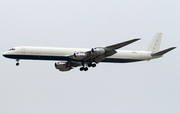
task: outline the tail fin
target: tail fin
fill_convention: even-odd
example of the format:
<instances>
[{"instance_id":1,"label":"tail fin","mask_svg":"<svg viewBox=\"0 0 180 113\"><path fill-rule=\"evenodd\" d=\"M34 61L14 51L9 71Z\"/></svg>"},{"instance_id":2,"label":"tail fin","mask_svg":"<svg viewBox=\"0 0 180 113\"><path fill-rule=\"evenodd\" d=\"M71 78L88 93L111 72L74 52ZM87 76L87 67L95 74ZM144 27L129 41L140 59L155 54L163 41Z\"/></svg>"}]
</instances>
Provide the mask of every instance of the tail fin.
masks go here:
<instances>
[{"instance_id":1,"label":"tail fin","mask_svg":"<svg viewBox=\"0 0 180 113\"><path fill-rule=\"evenodd\" d=\"M155 53L159 51L162 37L162 33L157 33L153 39L148 46L144 51L149 51L153 53Z\"/></svg>"}]
</instances>

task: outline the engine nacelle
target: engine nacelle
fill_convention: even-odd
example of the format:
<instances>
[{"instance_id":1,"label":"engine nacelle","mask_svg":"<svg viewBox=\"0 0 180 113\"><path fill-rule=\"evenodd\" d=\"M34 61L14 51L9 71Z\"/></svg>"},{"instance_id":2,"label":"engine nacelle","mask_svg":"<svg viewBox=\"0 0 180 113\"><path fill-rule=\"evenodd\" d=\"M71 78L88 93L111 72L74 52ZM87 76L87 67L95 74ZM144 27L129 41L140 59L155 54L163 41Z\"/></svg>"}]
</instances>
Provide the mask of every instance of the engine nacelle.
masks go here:
<instances>
[{"instance_id":1,"label":"engine nacelle","mask_svg":"<svg viewBox=\"0 0 180 113\"><path fill-rule=\"evenodd\" d=\"M67 62L56 62L55 64L55 68L60 70L61 71L68 71L72 69L71 66L69 66Z\"/></svg>"},{"instance_id":2,"label":"engine nacelle","mask_svg":"<svg viewBox=\"0 0 180 113\"><path fill-rule=\"evenodd\" d=\"M105 52L105 48L98 47L96 48L92 48L91 50L91 54L100 55L104 54Z\"/></svg>"},{"instance_id":3,"label":"engine nacelle","mask_svg":"<svg viewBox=\"0 0 180 113\"><path fill-rule=\"evenodd\" d=\"M73 58L77 60L83 60L87 57L87 53L83 52L76 52L78 53L74 53Z\"/></svg>"}]
</instances>

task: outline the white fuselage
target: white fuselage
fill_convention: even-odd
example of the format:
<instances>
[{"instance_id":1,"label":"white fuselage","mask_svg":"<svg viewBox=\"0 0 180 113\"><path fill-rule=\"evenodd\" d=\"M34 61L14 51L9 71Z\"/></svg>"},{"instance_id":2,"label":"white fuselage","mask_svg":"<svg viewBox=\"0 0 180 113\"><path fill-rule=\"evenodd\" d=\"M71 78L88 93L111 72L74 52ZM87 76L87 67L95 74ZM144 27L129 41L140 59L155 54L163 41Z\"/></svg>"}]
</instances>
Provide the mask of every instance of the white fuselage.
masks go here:
<instances>
[{"instance_id":1,"label":"white fuselage","mask_svg":"<svg viewBox=\"0 0 180 113\"><path fill-rule=\"evenodd\" d=\"M95 68L97 64L101 62L118 63L127 63L134 62L143 61L147 60L148 61L152 59L161 57L166 53L176 48L177 47L173 47L160 51L159 50L162 37L162 33L157 33L153 39L147 47L147 48L142 51L126 50L117 50L123 47L139 40L141 40L138 38L119 43L111 45L104 47L97 47L89 49L75 48L70 48L50 47L37 47L23 46L15 47L4 53L3 52L3 56L7 58L16 59L16 66L19 66L19 60L23 59L34 60L52 60L57 61L59 62L55 62L55 68L61 71L68 71L76 67L81 66L79 71L87 71L89 66Z\"/></svg>"},{"instance_id":2,"label":"white fuselage","mask_svg":"<svg viewBox=\"0 0 180 113\"><path fill-rule=\"evenodd\" d=\"M8 52L3 53L3 57L4 56L8 58L17 59L22 59L39 60L46 60L67 61L77 61L79 60L69 58L68 56L72 55L76 52L83 52L90 51L90 49L71 48L67 48L49 47L34 47L22 46L20 47L14 47L14 50L6 51ZM131 62L149 60L154 58L151 56L151 52L147 51L135 51L127 50L129 51L123 50L117 50L116 49L117 53L109 57L108 57L104 60L102 62L122 63Z\"/></svg>"}]
</instances>

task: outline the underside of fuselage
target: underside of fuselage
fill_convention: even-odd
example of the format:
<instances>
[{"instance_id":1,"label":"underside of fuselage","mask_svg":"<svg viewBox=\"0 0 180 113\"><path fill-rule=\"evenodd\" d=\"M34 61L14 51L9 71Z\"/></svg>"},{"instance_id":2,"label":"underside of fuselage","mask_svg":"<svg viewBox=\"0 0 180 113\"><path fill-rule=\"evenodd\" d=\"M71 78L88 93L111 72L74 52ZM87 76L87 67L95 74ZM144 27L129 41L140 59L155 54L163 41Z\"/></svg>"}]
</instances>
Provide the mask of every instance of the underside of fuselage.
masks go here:
<instances>
[{"instance_id":1,"label":"underside of fuselage","mask_svg":"<svg viewBox=\"0 0 180 113\"><path fill-rule=\"evenodd\" d=\"M14 59L16 59L21 60L19 59L28 60L46 60L61 61L70 61L83 62L83 59L82 61L80 60L73 59L63 56L55 56L39 55L4 55L4 57ZM116 63L126 63L135 62L142 61L144 60L132 59L116 58L107 58L102 61L101 62ZM86 61L89 62L91 61Z\"/></svg>"}]
</instances>

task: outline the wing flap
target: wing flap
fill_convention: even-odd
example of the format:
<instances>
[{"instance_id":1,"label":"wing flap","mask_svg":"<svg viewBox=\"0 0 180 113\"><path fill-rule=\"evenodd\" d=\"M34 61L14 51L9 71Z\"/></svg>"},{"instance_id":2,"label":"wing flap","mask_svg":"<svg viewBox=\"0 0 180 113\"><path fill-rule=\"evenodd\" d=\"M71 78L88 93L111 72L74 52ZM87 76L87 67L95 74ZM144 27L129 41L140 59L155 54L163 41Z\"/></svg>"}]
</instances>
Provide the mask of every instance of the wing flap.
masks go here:
<instances>
[{"instance_id":1,"label":"wing flap","mask_svg":"<svg viewBox=\"0 0 180 113\"><path fill-rule=\"evenodd\" d=\"M115 50L112 50L106 53L105 54L106 58L108 56L111 56L117 53L118 52L114 49Z\"/></svg>"},{"instance_id":2,"label":"wing flap","mask_svg":"<svg viewBox=\"0 0 180 113\"><path fill-rule=\"evenodd\" d=\"M95 62L98 63L105 59L107 57L105 55L101 55L97 57L94 59Z\"/></svg>"}]
</instances>

